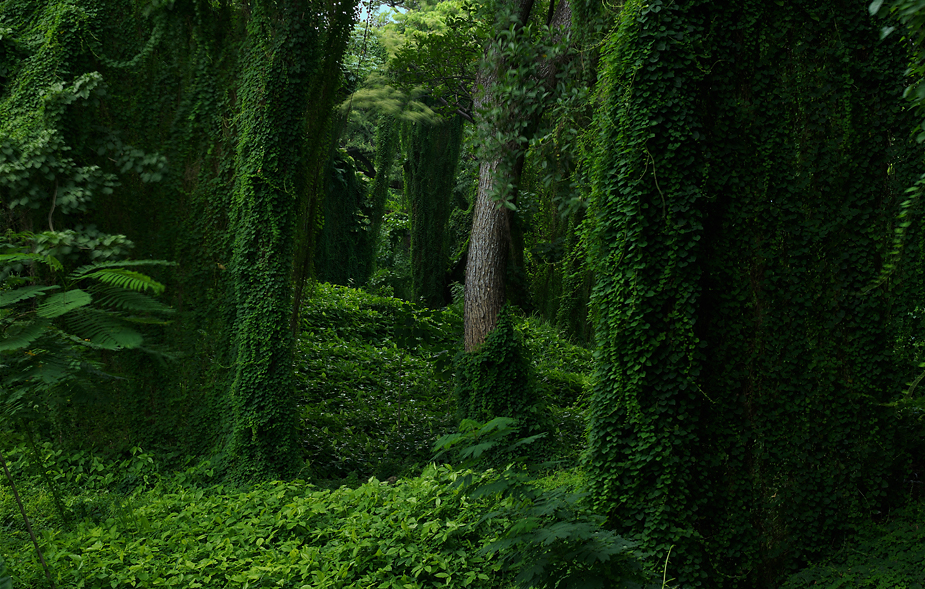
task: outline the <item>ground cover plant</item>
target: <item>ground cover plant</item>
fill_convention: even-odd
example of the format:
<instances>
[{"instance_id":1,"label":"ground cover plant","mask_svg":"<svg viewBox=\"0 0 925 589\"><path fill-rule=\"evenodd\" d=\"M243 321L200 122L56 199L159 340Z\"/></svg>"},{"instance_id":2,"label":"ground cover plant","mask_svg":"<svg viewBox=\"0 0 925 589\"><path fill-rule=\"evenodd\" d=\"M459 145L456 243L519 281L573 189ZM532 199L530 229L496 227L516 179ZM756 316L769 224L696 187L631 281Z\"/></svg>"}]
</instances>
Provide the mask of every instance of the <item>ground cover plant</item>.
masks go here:
<instances>
[{"instance_id":1,"label":"ground cover plant","mask_svg":"<svg viewBox=\"0 0 925 589\"><path fill-rule=\"evenodd\" d=\"M866 525L859 533L857 538L847 543L831 557L792 576L782 585L781 589L800 589L812 587L867 589L920 589L925 587L925 501L920 500L905 507L879 522Z\"/></svg>"},{"instance_id":2,"label":"ground cover plant","mask_svg":"<svg viewBox=\"0 0 925 589\"><path fill-rule=\"evenodd\" d=\"M245 487L223 484L215 468L207 461L171 469L165 460L135 449L132 456L120 461L82 453L69 455L44 444L41 462L66 498L69 516L56 515L44 481L19 445L10 454L10 466L28 497L26 507L42 540L44 556L57 586L92 588L166 586L203 587L349 587L364 588L482 587L487 588L596 586L588 580L626 581L626 587L643 586L644 576L632 543L601 529L602 519L593 515L575 490L576 474L565 475L566 486L554 476L535 482L529 470L514 465L502 471L457 470L449 466L427 466L419 475L388 483L374 478L354 488L321 489L304 480L272 481ZM0 552L8 556L15 586L39 589L51 586L24 535L23 524L5 486L0 486ZM441 440L442 447L460 450L459 459L467 462L514 432L507 422L473 425Z\"/></svg>"}]
</instances>

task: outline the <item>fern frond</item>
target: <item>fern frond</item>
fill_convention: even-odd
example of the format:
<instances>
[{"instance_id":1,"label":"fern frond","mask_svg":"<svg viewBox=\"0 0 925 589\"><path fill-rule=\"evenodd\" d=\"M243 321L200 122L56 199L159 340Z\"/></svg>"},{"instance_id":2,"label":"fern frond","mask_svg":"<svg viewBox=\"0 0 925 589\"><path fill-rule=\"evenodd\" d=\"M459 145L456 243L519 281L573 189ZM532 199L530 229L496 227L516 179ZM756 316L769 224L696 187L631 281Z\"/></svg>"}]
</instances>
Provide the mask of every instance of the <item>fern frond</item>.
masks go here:
<instances>
[{"instance_id":1,"label":"fern frond","mask_svg":"<svg viewBox=\"0 0 925 589\"><path fill-rule=\"evenodd\" d=\"M55 294L50 297L38 307L36 314L40 317L49 318L55 318L81 307L88 305L92 299L90 294L85 291L79 289L75 289L64 292Z\"/></svg>"},{"instance_id":2,"label":"fern frond","mask_svg":"<svg viewBox=\"0 0 925 589\"><path fill-rule=\"evenodd\" d=\"M0 266L28 262L40 262L46 264L54 270L59 271L63 270L62 263L52 256L33 253L16 253L12 254L0 254Z\"/></svg>"},{"instance_id":3,"label":"fern frond","mask_svg":"<svg viewBox=\"0 0 925 589\"><path fill-rule=\"evenodd\" d=\"M127 311L145 313L149 312L156 313L173 313L174 309L142 293L104 284L91 288L97 306L101 307L118 309Z\"/></svg>"},{"instance_id":4,"label":"fern frond","mask_svg":"<svg viewBox=\"0 0 925 589\"><path fill-rule=\"evenodd\" d=\"M119 261L98 262L82 266L74 270L69 276L69 280L77 280L87 276L91 273L97 270L112 268L119 268L137 266L177 266L176 262L172 262L163 260L125 260Z\"/></svg>"},{"instance_id":5,"label":"fern frond","mask_svg":"<svg viewBox=\"0 0 925 589\"><path fill-rule=\"evenodd\" d=\"M157 294L161 293L165 290L165 286L147 275L134 271L121 268L109 268L97 270L84 275L83 278L92 278L104 283L109 284L129 290L140 292L150 289Z\"/></svg>"},{"instance_id":6,"label":"fern frond","mask_svg":"<svg viewBox=\"0 0 925 589\"><path fill-rule=\"evenodd\" d=\"M0 292L0 308L40 295L44 295L44 291L61 288L55 285L48 286L34 285L32 286L21 287L11 291L6 291Z\"/></svg>"},{"instance_id":7,"label":"fern frond","mask_svg":"<svg viewBox=\"0 0 925 589\"><path fill-rule=\"evenodd\" d=\"M42 318L36 320L12 325L4 332L0 341L0 351L5 351L23 348L36 340L44 334L46 329L50 324L49 320Z\"/></svg>"},{"instance_id":8,"label":"fern frond","mask_svg":"<svg viewBox=\"0 0 925 589\"><path fill-rule=\"evenodd\" d=\"M83 308L68 316L67 321L73 333L94 345L106 349L112 350L137 348L142 342L142 335L113 314L95 309Z\"/></svg>"}]
</instances>

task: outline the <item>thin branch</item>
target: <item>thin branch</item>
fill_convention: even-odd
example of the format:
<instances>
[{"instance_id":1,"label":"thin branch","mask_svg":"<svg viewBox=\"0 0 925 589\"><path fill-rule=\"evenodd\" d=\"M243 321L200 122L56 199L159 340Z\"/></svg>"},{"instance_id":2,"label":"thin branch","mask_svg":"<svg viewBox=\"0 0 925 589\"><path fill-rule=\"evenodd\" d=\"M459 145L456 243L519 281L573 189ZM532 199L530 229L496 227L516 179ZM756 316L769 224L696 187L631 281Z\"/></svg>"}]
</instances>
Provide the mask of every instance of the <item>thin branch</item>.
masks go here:
<instances>
[{"instance_id":1,"label":"thin branch","mask_svg":"<svg viewBox=\"0 0 925 589\"><path fill-rule=\"evenodd\" d=\"M42 566L51 584L52 589L56 589L50 570L45 560L28 518L14 482L9 471L3 454L0 451L0 463L3 467L7 479L10 484L15 500L19 507L28 532L32 540Z\"/></svg>"},{"instance_id":2,"label":"thin branch","mask_svg":"<svg viewBox=\"0 0 925 589\"><path fill-rule=\"evenodd\" d=\"M58 189L58 181L56 177L55 184L55 189L53 195L51 206L48 216L49 231L54 231L53 222L53 215L55 208L56 204L56 200Z\"/></svg>"}]
</instances>

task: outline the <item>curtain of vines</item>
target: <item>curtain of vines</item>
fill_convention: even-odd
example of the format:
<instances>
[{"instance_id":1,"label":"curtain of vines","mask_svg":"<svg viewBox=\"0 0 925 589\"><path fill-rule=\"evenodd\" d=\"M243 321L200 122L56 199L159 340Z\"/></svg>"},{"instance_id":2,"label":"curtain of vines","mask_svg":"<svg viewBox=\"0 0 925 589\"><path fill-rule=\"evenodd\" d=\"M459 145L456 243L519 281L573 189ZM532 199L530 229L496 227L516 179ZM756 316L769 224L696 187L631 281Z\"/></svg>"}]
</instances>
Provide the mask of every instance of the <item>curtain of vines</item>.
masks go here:
<instances>
[{"instance_id":1,"label":"curtain of vines","mask_svg":"<svg viewBox=\"0 0 925 589\"><path fill-rule=\"evenodd\" d=\"M592 209L592 251L597 277L592 300L598 346L597 381L593 396L588 465L593 495L614 526L638 534L646 547L664 556L673 544L668 572L684 587L771 587L781 575L822 552L896 497L889 468L903 457L893 442L895 420L882 405L897 392L891 321L908 310L907 300L893 298L887 285L863 292L877 277L888 247L899 196L909 182L909 118L899 101L906 55L896 43L881 43L865 2L846 0L827 3L686 1L627 2L605 58Z\"/></svg>"},{"instance_id":2,"label":"curtain of vines","mask_svg":"<svg viewBox=\"0 0 925 589\"><path fill-rule=\"evenodd\" d=\"M356 4L322 0L253 3L248 12L235 5L197 0L138 2L127 0L0 1L0 76L1 142L7 144L0 171L4 224L16 230L39 230L53 222L61 246L76 255L124 257L135 242L134 256L173 259L180 265L164 277L178 315L166 338L182 361L164 366L145 356L120 355L119 364L135 378L108 386L116 402L82 409L59 424L70 437L78 433L109 446L142 441L181 445L194 452L223 446L233 432L232 453L241 476L285 473L296 454L288 428L293 408L285 406L299 291L293 293L291 280L301 281L315 241L310 237L320 221L318 184L329 141L331 113L340 81L340 64Z\"/></svg>"},{"instance_id":3,"label":"curtain of vines","mask_svg":"<svg viewBox=\"0 0 925 589\"><path fill-rule=\"evenodd\" d=\"M452 207L457 163L459 159L462 139L463 120L459 116L438 124L418 123L406 123L402 130L402 144L406 157L404 172L404 188L411 210L411 258L413 298L430 307L443 307L447 302L444 291L446 287L449 261L447 225Z\"/></svg>"}]
</instances>

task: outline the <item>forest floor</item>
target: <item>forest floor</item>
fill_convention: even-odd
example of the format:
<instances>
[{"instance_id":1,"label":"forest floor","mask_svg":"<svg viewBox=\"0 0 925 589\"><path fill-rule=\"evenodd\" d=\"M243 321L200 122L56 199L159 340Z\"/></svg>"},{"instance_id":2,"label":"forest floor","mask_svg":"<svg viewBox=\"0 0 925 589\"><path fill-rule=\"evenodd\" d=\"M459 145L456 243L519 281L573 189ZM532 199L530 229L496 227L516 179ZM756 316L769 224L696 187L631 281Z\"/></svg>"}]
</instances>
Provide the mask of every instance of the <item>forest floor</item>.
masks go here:
<instances>
[{"instance_id":1,"label":"forest floor","mask_svg":"<svg viewBox=\"0 0 925 589\"><path fill-rule=\"evenodd\" d=\"M552 326L533 318L519 318L516 327L532 360L536 390L558 425L542 444L543 458L560 462L540 469L474 470L441 464L463 461L457 453L434 460L436 440L457 431L450 358L459 346L462 312L457 308L426 310L396 299L372 296L362 291L320 284L305 306L296 372L305 466L298 480L246 486L228 484L220 457L200 458L133 447L117 453L62 449L48 441L40 441L41 467L21 441L0 440L44 556L58 587L357 587L472 587L511 588L525 569L517 556L542 557L530 536L510 531L535 515L524 505L545 506L576 539L581 532L577 524L599 525L577 497L585 482L579 463L584 444L586 404L591 384L591 352L567 341ZM782 587L860 587L906 589L925 588L925 502L920 501L860 530L858 537L817 564L790 577ZM50 588L8 483L0 483L0 548L16 589ZM637 562L628 543L621 550L611 536L617 567L606 573L623 580L646 569L656 588L662 586L658 562ZM502 495L478 490L480 483L501 484ZM545 575L558 569L551 559Z\"/></svg>"}]
</instances>

